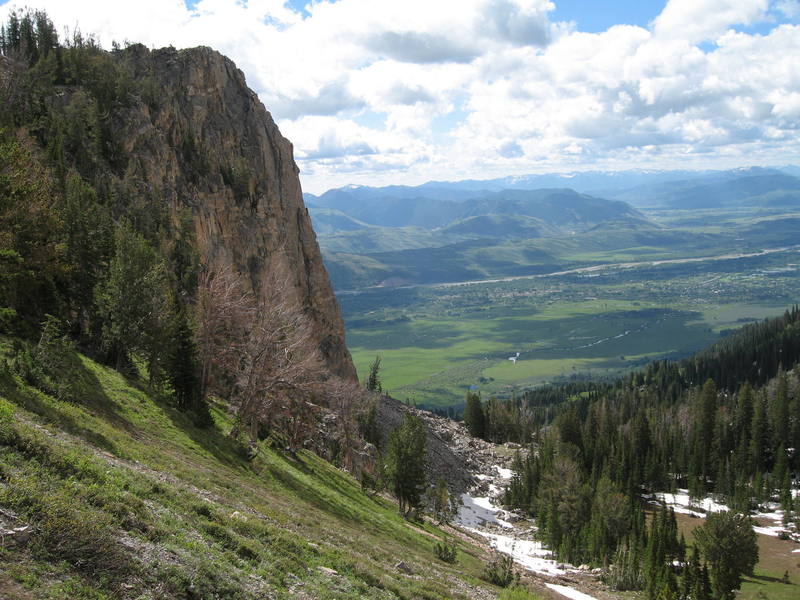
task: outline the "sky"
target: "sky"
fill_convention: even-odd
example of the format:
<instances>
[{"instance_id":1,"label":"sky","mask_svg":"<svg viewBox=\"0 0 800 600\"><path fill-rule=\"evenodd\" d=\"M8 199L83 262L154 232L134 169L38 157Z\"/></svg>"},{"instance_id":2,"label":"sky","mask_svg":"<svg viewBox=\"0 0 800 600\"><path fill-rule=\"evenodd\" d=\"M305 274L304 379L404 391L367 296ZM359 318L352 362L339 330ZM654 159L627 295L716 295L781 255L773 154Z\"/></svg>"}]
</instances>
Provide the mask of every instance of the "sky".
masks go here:
<instances>
[{"instance_id":1,"label":"sky","mask_svg":"<svg viewBox=\"0 0 800 600\"><path fill-rule=\"evenodd\" d=\"M294 147L304 190L316 193L347 184L379 185L587 170L722 168L800 163L800 0L312 0L27 0L0 2L0 17L16 5L45 9L59 29L79 26L84 33L93 32L102 44L140 42L151 47L209 45L234 60Z\"/></svg>"}]
</instances>

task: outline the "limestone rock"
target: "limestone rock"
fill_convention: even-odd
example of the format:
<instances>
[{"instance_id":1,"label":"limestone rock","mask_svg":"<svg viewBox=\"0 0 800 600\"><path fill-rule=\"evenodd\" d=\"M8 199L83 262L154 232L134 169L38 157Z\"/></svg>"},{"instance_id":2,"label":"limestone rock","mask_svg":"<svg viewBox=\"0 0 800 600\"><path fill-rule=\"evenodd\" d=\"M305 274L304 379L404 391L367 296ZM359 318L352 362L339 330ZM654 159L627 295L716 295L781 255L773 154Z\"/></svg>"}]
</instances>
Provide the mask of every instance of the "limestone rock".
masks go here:
<instances>
[{"instance_id":1,"label":"limestone rock","mask_svg":"<svg viewBox=\"0 0 800 600\"><path fill-rule=\"evenodd\" d=\"M344 340L343 324L303 199L291 143L282 136L272 118L254 92L247 87L243 73L228 58L204 46L180 51L170 48L151 51L139 44L113 53L116 59L125 63L137 81L147 81L148 94L114 110L115 140L126 158L119 167L115 193L149 198L154 212L166 214L176 232L188 227L205 265L229 266L246 275L257 294L263 294L272 272L280 273L286 285L282 292L292 303L297 303L312 322L315 341L330 371L346 379L355 379L356 373Z\"/></svg>"}]
</instances>

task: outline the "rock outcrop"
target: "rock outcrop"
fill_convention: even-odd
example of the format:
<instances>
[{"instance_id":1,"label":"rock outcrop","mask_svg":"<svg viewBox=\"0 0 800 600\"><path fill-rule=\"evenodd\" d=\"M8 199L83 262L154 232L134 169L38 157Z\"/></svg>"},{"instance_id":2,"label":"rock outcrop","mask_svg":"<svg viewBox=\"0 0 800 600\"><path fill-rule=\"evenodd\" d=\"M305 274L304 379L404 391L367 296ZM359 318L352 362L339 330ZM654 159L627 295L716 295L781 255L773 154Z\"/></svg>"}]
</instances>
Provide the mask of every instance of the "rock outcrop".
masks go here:
<instances>
[{"instance_id":1,"label":"rock outcrop","mask_svg":"<svg viewBox=\"0 0 800 600\"><path fill-rule=\"evenodd\" d=\"M474 473L479 472L476 468L475 456L479 453L470 451L474 446L488 444L470 437L462 425L429 412L411 407L389 396L381 396L378 405L378 421L381 427L384 448L388 440L389 433L402 424L404 412L410 412L422 419L427 431L427 460L428 480L432 485L441 477L445 480L451 492L462 494L475 484Z\"/></svg>"},{"instance_id":2,"label":"rock outcrop","mask_svg":"<svg viewBox=\"0 0 800 600\"><path fill-rule=\"evenodd\" d=\"M114 53L115 58L127 65L136 81L145 82L139 95L124 109L114 111L115 140L125 161L117 166L120 183L136 195L148 197L178 231L187 229L205 265L230 266L247 276L257 294L265 294L265 285L280 285L288 303L297 303L312 322L314 339L330 371L346 379L356 379L355 369L345 344L343 324L303 199L292 144L281 135L274 121L233 62L210 48L148 50L139 44Z\"/></svg>"}]
</instances>

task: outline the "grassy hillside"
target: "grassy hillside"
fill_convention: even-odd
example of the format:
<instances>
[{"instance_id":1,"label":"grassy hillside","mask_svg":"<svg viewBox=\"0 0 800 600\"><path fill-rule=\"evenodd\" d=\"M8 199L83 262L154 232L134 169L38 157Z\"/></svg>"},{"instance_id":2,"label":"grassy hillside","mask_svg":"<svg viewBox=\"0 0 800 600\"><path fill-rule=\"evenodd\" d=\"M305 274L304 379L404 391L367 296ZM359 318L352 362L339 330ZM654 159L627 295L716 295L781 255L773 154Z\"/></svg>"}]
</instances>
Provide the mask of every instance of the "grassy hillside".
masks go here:
<instances>
[{"instance_id":1,"label":"grassy hillside","mask_svg":"<svg viewBox=\"0 0 800 600\"><path fill-rule=\"evenodd\" d=\"M321 246L327 254L344 253L370 255L382 252L399 252L412 249L435 247L442 246L462 238L446 235L439 231L433 231L417 227L388 228L375 226L363 230L340 232L319 236L319 241Z\"/></svg>"},{"instance_id":2,"label":"grassy hillside","mask_svg":"<svg viewBox=\"0 0 800 600\"><path fill-rule=\"evenodd\" d=\"M348 290L380 284L387 285L387 279L401 284L416 283L426 284L485 279L546 273L599 264L715 255L764 247L754 245L765 241L764 236L753 234L754 243L742 240L732 233L707 233L677 229L631 228L624 223L613 222L601 224L588 232L557 236L516 239L484 237L469 235L454 236L447 230L430 232L409 228L370 230L320 237L320 243L334 288L338 290Z\"/></svg>"},{"instance_id":3,"label":"grassy hillside","mask_svg":"<svg viewBox=\"0 0 800 600\"><path fill-rule=\"evenodd\" d=\"M558 234L558 230L541 219L519 215L498 215L490 214L470 217L450 224L442 230L448 233L483 237L506 238L530 238L554 236Z\"/></svg>"},{"instance_id":4,"label":"grassy hillside","mask_svg":"<svg viewBox=\"0 0 800 600\"><path fill-rule=\"evenodd\" d=\"M356 231L371 227L370 226L349 216L341 211L332 209L308 207L309 213L312 219L315 232L319 235L340 232Z\"/></svg>"},{"instance_id":5,"label":"grassy hillside","mask_svg":"<svg viewBox=\"0 0 800 600\"><path fill-rule=\"evenodd\" d=\"M0 542L0 597L5 599L60 598L84 599L137 598L472 598L475 586L492 587L477 580L484 567L480 549L460 540L459 564L451 566L435 559L431 545L446 533L428 524L412 524L402 519L391 501L366 496L351 476L304 450L295 459L262 445L251 461L242 446L227 436L230 420L222 406L212 407L214 426L201 430L137 382L81 356L75 383L76 402L58 401L33 388L4 368L0 374L0 527L32 526L30 539L16 544L8 538ZM414 572L409 576L393 566L402 559Z\"/></svg>"}]
</instances>

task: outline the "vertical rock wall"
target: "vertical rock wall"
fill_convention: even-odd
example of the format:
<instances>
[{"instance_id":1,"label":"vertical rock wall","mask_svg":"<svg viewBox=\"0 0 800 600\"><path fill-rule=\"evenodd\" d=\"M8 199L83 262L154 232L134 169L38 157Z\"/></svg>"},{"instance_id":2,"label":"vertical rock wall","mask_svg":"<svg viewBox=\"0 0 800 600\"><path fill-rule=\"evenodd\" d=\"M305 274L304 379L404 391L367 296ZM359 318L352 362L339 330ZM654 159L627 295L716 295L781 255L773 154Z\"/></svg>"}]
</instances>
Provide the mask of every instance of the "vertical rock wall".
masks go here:
<instances>
[{"instance_id":1,"label":"vertical rock wall","mask_svg":"<svg viewBox=\"0 0 800 600\"><path fill-rule=\"evenodd\" d=\"M331 372L350 380L357 376L345 343L343 323L303 200L291 143L282 136L272 118L232 61L209 48L148 50L139 44L114 54L130 68L137 81L143 82L141 96L117 117L120 146L127 159L119 177L138 192L166 205L175 228L189 221L204 264L229 265L246 274L258 294L277 280L289 283L283 287L288 302L297 302L313 324L314 338Z\"/></svg>"}]
</instances>

